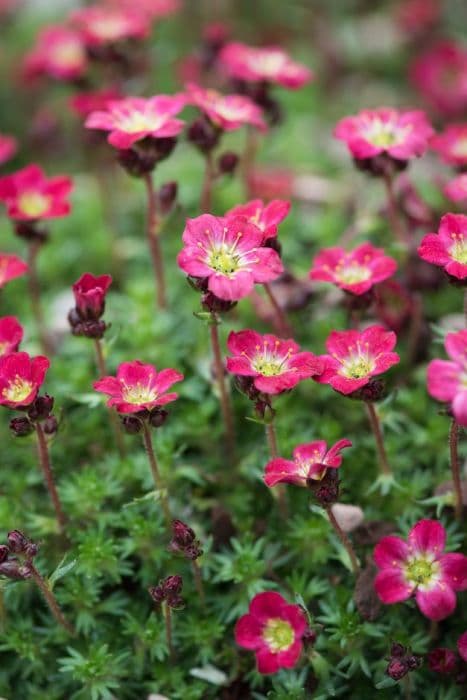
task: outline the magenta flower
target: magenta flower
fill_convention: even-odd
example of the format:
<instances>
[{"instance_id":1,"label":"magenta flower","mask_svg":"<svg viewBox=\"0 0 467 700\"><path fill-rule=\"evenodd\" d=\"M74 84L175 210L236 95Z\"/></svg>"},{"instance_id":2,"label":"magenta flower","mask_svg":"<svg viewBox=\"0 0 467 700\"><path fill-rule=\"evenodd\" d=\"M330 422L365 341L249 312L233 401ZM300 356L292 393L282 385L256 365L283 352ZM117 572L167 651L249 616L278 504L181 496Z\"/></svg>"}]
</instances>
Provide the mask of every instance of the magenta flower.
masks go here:
<instances>
[{"instance_id":1,"label":"magenta flower","mask_svg":"<svg viewBox=\"0 0 467 700\"><path fill-rule=\"evenodd\" d=\"M355 295L361 295L367 292L376 284L391 277L397 269L397 263L393 258L386 256L383 249L376 248L370 243L363 243L352 251L347 252L342 248L338 247L323 249L316 257L313 262L313 266L309 274L311 280L331 282L340 288Z\"/></svg>"},{"instance_id":2,"label":"magenta flower","mask_svg":"<svg viewBox=\"0 0 467 700\"><path fill-rule=\"evenodd\" d=\"M12 316L7 316L0 318L0 357L16 352L23 338L23 328L16 317Z\"/></svg>"},{"instance_id":3,"label":"magenta flower","mask_svg":"<svg viewBox=\"0 0 467 700\"><path fill-rule=\"evenodd\" d=\"M80 92L70 98L69 103L72 110L80 117L85 118L93 112L100 111L105 111L110 103L117 101L123 98L123 97L116 87L88 92Z\"/></svg>"},{"instance_id":4,"label":"magenta flower","mask_svg":"<svg viewBox=\"0 0 467 700\"><path fill-rule=\"evenodd\" d=\"M350 394L368 384L372 377L383 373L400 361L399 355L392 351L396 343L396 334L377 325L372 325L361 331L354 330L340 331L332 331L326 341L326 348L329 354L320 358L324 363L324 369L315 380L320 383L330 384L337 391L345 395Z\"/></svg>"},{"instance_id":5,"label":"magenta flower","mask_svg":"<svg viewBox=\"0 0 467 700\"><path fill-rule=\"evenodd\" d=\"M278 198L290 198L295 194L296 184L294 173L290 170L283 168L261 168L255 167L249 175L248 180L248 190L253 197L261 198L265 200L272 200Z\"/></svg>"},{"instance_id":6,"label":"magenta flower","mask_svg":"<svg viewBox=\"0 0 467 700\"><path fill-rule=\"evenodd\" d=\"M374 559L379 570L375 580L375 590L384 604L392 604L404 601L413 595L420 610L428 619L437 620L444 619L454 611L456 604L455 592L467 589L467 557L457 553L444 553L446 538L445 528L437 520L420 520L409 532L407 542L396 536L383 537L375 547Z\"/></svg>"},{"instance_id":7,"label":"magenta flower","mask_svg":"<svg viewBox=\"0 0 467 700\"><path fill-rule=\"evenodd\" d=\"M459 638L457 644L457 646L459 654L463 660L467 662L467 631L465 631Z\"/></svg>"},{"instance_id":8,"label":"magenta flower","mask_svg":"<svg viewBox=\"0 0 467 700\"><path fill-rule=\"evenodd\" d=\"M266 394L277 394L292 388L301 381L321 373L323 368L322 361L310 352L301 351L298 345L292 340L282 340L273 335L262 335L252 330L245 330L238 332L231 332L228 337L227 346L233 357L227 357L227 372L240 376L251 377L257 390Z\"/></svg>"},{"instance_id":9,"label":"magenta flower","mask_svg":"<svg viewBox=\"0 0 467 700\"><path fill-rule=\"evenodd\" d=\"M341 439L328 450L326 441L321 440L299 445L293 451L293 460L278 458L273 459L267 463L263 478L267 486L271 487L279 483L287 483L306 488L309 480L321 481L329 468L340 468L342 461L341 449L352 446L351 440Z\"/></svg>"},{"instance_id":10,"label":"magenta flower","mask_svg":"<svg viewBox=\"0 0 467 700\"><path fill-rule=\"evenodd\" d=\"M250 224L257 226L263 233L263 241L277 236L278 226L287 216L290 210L291 202L286 200L274 199L266 204L262 199L255 199L245 204L236 206L229 210L225 215L226 218L241 216L246 218Z\"/></svg>"},{"instance_id":11,"label":"magenta flower","mask_svg":"<svg viewBox=\"0 0 467 700\"><path fill-rule=\"evenodd\" d=\"M302 649L302 638L308 627L307 620L303 611L298 605L291 605L277 592L264 592L256 595L252 600L249 607L249 612L238 620L235 627L235 640L239 646L255 652L258 672L264 674L276 673L280 668L291 668L298 662Z\"/></svg>"},{"instance_id":12,"label":"magenta flower","mask_svg":"<svg viewBox=\"0 0 467 700\"><path fill-rule=\"evenodd\" d=\"M293 61L287 53L278 47L258 48L235 42L225 44L219 55L219 62L229 77L248 82L259 82L276 83L286 88L296 89L301 87L312 79L313 74L307 67Z\"/></svg>"},{"instance_id":13,"label":"magenta flower","mask_svg":"<svg viewBox=\"0 0 467 700\"><path fill-rule=\"evenodd\" d=\"M207 89L192 83L187 85L187 102L197 107L215 125L225 131L232 131L247 125L253 126L262 131L266 130L267 126L262 117L262 110L247 96L236 94L224 95L213 89Z\"/></svg>"},{"instance_id":14,"label":"magenta flower","mask_svg":"<svg viewBox=\"0 0 467 700\"><path fill-rule=\"evenodd\" d=\"M88 68L88 62L84 44L79 33L71 29L58 25L50 25L40 31L34 48L25 56L23 64L23 74L26 79L32 79L46 75L58 80L71 81L82 77Z\"/></svg>"},{"instance_id":15,"label":"magenta flower","mask_svg":"<svg viewBox=\"0 0 467 700\"><path fill-rule=\"evenodd\" d=\"M112 277L107 274L96 276L90 273L84 273L72 287L76 305L81 314L82 318L90 318L94 319L101 317L104 311L106 293L112 282Z\"/></svg>"},{"instance_id":16,"label":"magenta flower","mask_svg":"<svg viewBox=\"0 0 467 700\"><path fill-rule=\"evenodd\" d=\"M428 665L431 671L443 674L451 674L455 669L457 665L457 654L448 648L440 647L430 651L427 656Z\"/></svg>"},{"instance_id":17,"label":"magenta flower","mask_svg":"<svg viewBox=\"0 0 467 700\"><path fill-rule=\"evenodd\" d=\"M10 160L15 154L17 150L17 142L15 138L11 136L0 134L0 165Z\"/></svg>"},{"instance_id":18,"label":"magenta flower","mask_svg":"<svg viewBox=\"0 0 467 700\"><path fill-rule=\"evenodd\" d=\"M467 108L467 49L463 46L450 41L444 41L431 47L414 61L410 70L411 79L427 101L431 105L441 113L450 117L464 116Z\"/></svg>"},{"instance_id":19,"label":"magenta flower","mask_svg":"<svg viewBox=\"0 0 467 700\"><path fill-rule=\"evenodd\" d=\"M467 386L465 380L467 373L467 329L454 333L448 333L445 340L445 349L451 360L447 361L438 359L433 360L429 363L427 371L427 388L430 395L440 401L449 403L456 420L460 425L467 426Z\"/></svg>"},{"instance_id":20,"label":"magenta flower","mask_svg":"<svg viewBox=\"0 0 467 700\"><path fill-rule=\"evenodd\" d=\"M448 182L445 186L443 191L447 198L454 202L463 202L467 200L467 173L462 173L452 180Z\"/></svg>"},{"instance_id":21,"label":"magenta flower","mask_svg":"<svg viewBox=\"0 0 467 700\"><path fill-rule=\"evenodd\" d=\"M424 236L418 249L418 254L423 260L443 268L448 275L462 280L467 277L467 216L448 213L442 217L437 234L431 233Z\"/></svg>"},{"instance_id":22,"label":"magenta flower","mask_svg":"<svg viewBox=\"0 0 467 700\"><path fill-rule=\"evenodd\" d=\"M431 140L430 144L431 148L437 152L445 163L452 165L461 167L467 165L467 123L462 123L458 124L449 124L443 132L434 136Z\"/></svg>"},{"instance_id":23,"label":"magenta flower","mask_svg":"<svg viewBox=\"0 0 467 700\"><path fill-rule=\"evenodd\" d=\"M259 228L249 223L242 217L226 218L205 214L193 219L188 219L182 237L184 247L177 257L178 266L190 276L207 280L209 290L220 299L231 301L237 301L250 293L255 283L266 283L278 278L283 271L282 261L275 250L262 247L263 234Z\"/></svg>"},{"instance_id":24,"label":"magenta flower","mask_svg":"<svg viewBox=\"0 0 467 700\"><path fill-rule=\"evenodd\" d=\"M180 381L184 378L183 374L173 369L165 369L158 372L154 366L135 360L135 361L119 364L116 377L108 376L100 379L93 384L94 389L111 397L106 404L110 407L114 406L119 413L129 414L147 410L151 411L154 407L163 406L177 399L178 393L165 393L173 384Z\"/></svg>"},{"instance_id":25,"label":"magenta flower","mask_svg":"<svg viewBox=\"0 0 467 700\"><path fill-rule=\"evenodd\" d=\"M0 357L0 404L14 409L30 405L34 401L43 382L50 363L47 357L39 356L32 358L25 352L15 352Z\"/></svg>"},{"instance_id":26,"label":"magenta flower","mask_svg":"<svg viewBox=\"0 0 467 700\"><path fill-rule=\"evenodd\" d=\"M98 6L85 8L72 12L71 19L79 30L87 46L100 46L129 39L144 39L149 35L150 25L145 15L135 10L133 5L132 9L106 6Z\"/></svg>"},{"instance_id":27,"label":"magenta flower","mask_svg":"<svg viewBox=\"0 0 467 700\"><path fill-rule=\"evenodd\" d=\"M71 206L67 198L73 187L73 183L70 177L60 175L48 179L38 165L32 164L11 175L0 178L0 200L6 204L7 214L11 219L29 221L62 217L69 214Z\"/></svg>"},{"instance_id":28,"label":"magenta flower","mask_svg":"<svg viewBox=\"0 0 467 700\"><path fill-rule=\"evenodd\" d=\"M136 142L148 137L157 138L167 138L176 136L184 129L184 121L174 118L184 107L186 103L184 95L167 96L163 95L148 98L129 97L119 100L110 102L105 110L90 113L85 122L85 127L109 132L108 143L119 149L128 149Z\"/></svg>"},{"instance_id":29,"label":"magenta flower","mask_svg":"<svg viewBox=\"0 0 467 700\"><path fill-rule=\"evenodd\" d=\"M429 140L434 132L425 115L422 111L414 111L400 112L396 109L383 107L375 110L364 110L356 115L343 118L335 127L334 134L336 138L345 142L353 157L360 159L367 159L385 153L397 160L406 161L422 155L427 149Z\"/></svg>"},{"instance_id":30,"label":"magenta flower","mask_svg":"<svg viewBox=\"0 0 467 700\"><path fill-rule=\"evenodd\" d=\"M167 17L176 13L181 9L181 0L138 0L137 5L138 12L144 13L148 17L151 19L157 19ZM131 9L135 7L135 3L134 0L109 0L116 6L122 8L127 8Z\"/></svg>"},{"instance_id":31,"label":"magenta flower","mask_svg":"<svg viewBox=\"0 0 467 700\"><path fill-rule=\"evenodd\" d=\"M5 253L0 253L0 289L8 282L16 278L25 274L29 270L27 263L20 259L19 257Z\"/></svg>"}]
</instances>

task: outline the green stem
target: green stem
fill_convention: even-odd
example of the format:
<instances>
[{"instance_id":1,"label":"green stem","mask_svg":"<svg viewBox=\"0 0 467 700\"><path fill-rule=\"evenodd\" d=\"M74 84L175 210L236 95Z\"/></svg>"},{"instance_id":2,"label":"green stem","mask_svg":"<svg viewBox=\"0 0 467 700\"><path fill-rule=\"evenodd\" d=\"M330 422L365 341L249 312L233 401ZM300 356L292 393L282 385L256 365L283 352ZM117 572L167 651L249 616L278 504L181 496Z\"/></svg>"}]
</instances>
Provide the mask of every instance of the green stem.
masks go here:
<instances>
[{"instance_id":1,"label":"green stem","mask_svg":"<svg viewBox=\"0 0 467 700\"><path fill-rule=\"evenodd\" d=\"M381 470L386 475L391 475L392 471L389 464L384 444L380 422L373 403L369 402L365 402L366 407L371 427L375 438L377 451Z\"/></svg>"},{"instance_id":2,"label":"green stem","mask_svg":"<svg viewBox=\"0 0 467 700\"><path fill-rule=\"evenodd\" d=\"M337 535L347 552L350 558L351 562L352 569L355 575L358 575L360 571L360 568L356 554L350 541L345 532L341 528L339 524L332 511L332 507L327 505L326 510L330 522L333 528Z\"/></svg>"},{"instance_id":3,"label":"green stem","mask_svg":"<svg viewBox=\"0 0 467 700\"><path fill-rule=\"evenodd\" d=\"M166 296L165 274L164 269L162 252L160 244L159 226L159 222L157 214L157 198L152 176L152 173L147 173L144 178L147 194L147 227L146 232L156 283L157 304L160 309L165 309L167 305Z\"/></svg>"},{"instance_id":4,"label":"green stem","mask_svg":"<svg viewBox=\"0 0 467 700\"><path fill-rule=\"evenodd\" d=\"M462 521L463 504L462 495L462 489L459 463L458 450L459 426L454 418L451 423L449 435L450 455L451 468L454 488L455 502L455 515L458 522Z\"/></svg>"},{"instance_id":5,"label":"green stem","mask_svg":"<svg viewBox=\"0 0 467 700\"><path fill-rule=\"evenodd\" d=\"M143 420L142 422L143 428L143 440L153 478L156 488L159 491L161 500L162 507L166 521L167 527L170 528L173 519L170 510L167 491L164 487L160 473L153 445L151 434L147 422Z\"/></svg>"},{"instance_id":6,"label":"green stem","mask_svg":"<svg viewBox=\"0 0 467 700\"><path fill-rule=\"evenodd\" d=\"M40 423L36 423L35 426L37 438L38 454L40 463L47 488L55 510L60 532L65 532L66 518L62 509L60 501L53 476L51 464L46 440Z\"/></svg>"}]
</instances>

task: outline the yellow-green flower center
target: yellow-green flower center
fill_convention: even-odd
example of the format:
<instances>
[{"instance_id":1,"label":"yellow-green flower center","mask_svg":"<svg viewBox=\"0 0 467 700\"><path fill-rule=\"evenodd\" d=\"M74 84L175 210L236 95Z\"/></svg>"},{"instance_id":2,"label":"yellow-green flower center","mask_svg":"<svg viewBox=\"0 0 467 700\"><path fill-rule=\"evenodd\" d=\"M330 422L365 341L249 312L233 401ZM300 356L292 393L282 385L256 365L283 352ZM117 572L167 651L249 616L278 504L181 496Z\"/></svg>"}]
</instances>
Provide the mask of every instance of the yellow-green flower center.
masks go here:
<instances>
[{"instance_id":1,"label":"yellow-green flower center","mask_svg":"<svg viewBox=\"0 0 467 700\"><path fill-rule=\"evenodd\" d=\"M207 263L213 270L227 276L234 274L240 267L240 255L235 253L225 244L224 244L217 248L213 248L209 256Z\"/></svg>"},{"instance_id":2,"label":"yellow-green flower center","mask_svg":"<svg viewBox=\"0 0 467 700\"><path fill-rule=\"evenodd\" d=\"M336 356L333 356L342 364L339 373L343 376L354 379L359 379L368 375L375 368L375 359L369 356L368 347L368 343L361 344L358 340L355 347L351 346L349 349L349 355L343 359Z\"/></svg>"},{"instance_id":3,"label":"yellow-green flower center","mask_svg":"<svg viewBox=\"0 0 467 700\"><path fill-rule=\"evenodd\" d=\"M33 388L33 384L22 378L17 375L13 381L3 390L3 397L9 401L16 403L20 403L26 399L30 394Z\"/></svg>"},{"instance_id":4,"label":"yellow-green flower center","mask_svg":"<svg viewBox=\"0 0 467 700\"><path fill-rule=\"evenodd\" d=\"M134 111L128 114L124 114L119 117L117 126L123 131L130 134L148 131L153 131L157 129L162 125L163 119L161 116L153 113L147 114L140 111Z\"/></svg>"},{"instance_id":5,"label":"yellow-green flower center","mask_svg":"<svg viewBox=\"0 0 467 700\"><path fill-rule=\"evenodd\" d=\"M295 636L292 626L286 621L279 618L272 618L266 623L263 633L263 638L271 652L278 652L285 651L293 644Z\"/></svg>"},{"instance_id":6,"label":"yellow-green flower center","mask_svg":"<svg viewBox=\"0 0 467 700\"><path fill-rule=\"evenodd\" d=\"M338 280L342 283L348 285L355 284L367 280L371 275L370 268L354 263L347 266L337 267L335 273Z\"/></svg>"},{"instance_id":7,"label":"yellow-green flower center","mask_svg":"<svg viewBox=\"0 0 467 700\"><path fill-rule=\"evenodd\" d=\"M29 217L35 218L39 217L45 213L49 207L50 199L48 196L36 191L22 193L19 198L19 209Z\"/></svg>"},{"instance_id":8,"label":"yellow-green flower center","mask_svg":"<svg viewBox=\"0 0 467 700\"><path fill-rule=\"evenodd\" d=\"M462 264L467 264L467 247L465 243L464 235L461 233L451 233L451 237L453 241L453 245L449 249L450 256L456 261Z\"/></svg>"},{"instance_id":9,"label":"yellow-green flower center","mask_svg":"<svg viewBox=\"0 0 467 700\"><path fill-rule=\"evenodd\" d=\"M138 405L153 402L157 397L157 391L149 386L138 383L131 386L126 386L122 393L124 401L131 404Z\"/></svg>"},{"instance_id":10,"label":"yellow-green flower center","mask_svg":"<svg viewBox=\"0 0 467 700\"><path fill-rule=\"evenodd\" d=\"M72 66L85 60L85 55L81 44L79 42L69 41L68 42L60 43L51 49L51 57L55 63L63 66L65 65Z\"/></svg>"},{"instance_id":11,"label":"yellow-green flower center","mask_svg":"<svg viewBox=\"0 0 467 700\"><path fill-rule=\"evenodd\" d=\"M452 147L452 151L455 156L460 157L467 157L467 136L457 139Z\"/></svg>"},{"instance_id":12,"label":"yellow-green flower center","mask_svg":"<svg viewBox=\"0 0 467 700\"><path fill-rule=\"evenodd\" d=\"M410 126L401 127L392 121L384 122L379 119L373 119L363 130L364 137L373 145L382 148L388 148L402 143L411 129Z\"/></svg>"},{"instance_id":13,"label":"yellow-green flower center","mask_svg":"<svg viewBox=\"0 0 467 700\"><path fill-rule=\"evenodd\" d=\"M437 563L425 558L417 558L408 563L405 569L405 573L406 579L415 585L425 585L430 583L437 572L439 567Z\"/></svg>"}]
</instances>

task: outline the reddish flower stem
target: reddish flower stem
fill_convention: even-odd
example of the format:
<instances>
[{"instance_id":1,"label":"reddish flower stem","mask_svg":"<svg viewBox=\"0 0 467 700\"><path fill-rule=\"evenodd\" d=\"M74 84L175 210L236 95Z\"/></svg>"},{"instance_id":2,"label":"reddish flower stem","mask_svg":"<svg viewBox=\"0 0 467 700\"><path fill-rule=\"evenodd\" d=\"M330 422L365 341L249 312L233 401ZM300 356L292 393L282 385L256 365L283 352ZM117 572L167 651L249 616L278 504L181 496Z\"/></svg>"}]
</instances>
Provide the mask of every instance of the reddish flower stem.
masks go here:
<instances>
[{"instance_id":1,"label":"reddish flower stem","mask_svg":"<svg viewBox=\"0 0 467 700\"><path fill-rule=\"evenodd\" d=\"M460 471L458 452L458 448L459 426L454 418L451 423L449 435L450 457L451 468L454 488L455 502L455 515L458 522L462 522L463 503L462 496L462 489Z\"/></svg>"},{"instance_id":2,"label":"reddish flower stem","mask_svg":"<svg viewBox=\"0 0 467 700\"><path fill-rule=\"evenodd\" d=\"M258 135L254 127L247 127L245 147L242 160L242 171L246 196L250 196L251 192L251 176L254 169L258 147Z\"/></svg>"},{"instance_id":3,"label":"reddish flower stem","mask_svg":"<svg viewBox=\"0 0 467 700\"><path fill-rule=\"evenodd\" d=\"M150 430L146 421L142 421L143 427L143 440L153 478L156 488L160 493L162 507L166 521L167 527L170 527L173 519L170 510L168 498L159 469L154 449Z\"/></svg>"},{"instance_id":4,"label":"reddish flower stem","mask_svg":"<svg viewBox=\"0 0 467 700\"><path fill-rule=\"evenodd\" d=\"M277 437L273 418L272 417L268 423L267 421L265 428L268 446L271 460L278 457ZM272 492L273 494L277 494L280 514L284 518L288 518L288 508L286 498L285 489L283 484L278 484Z\"/></svg>"},{"instance_id":5,"label":"reddish flower stem","mask_svg":"<svg viewBox=\"0 0 467 700\"><path fill-rule=\"evenodd\" d=\"M29 562L29 569L33 579L39 589L43 595L55 619L70 635L75 636L75 632L73 628L64 616L52 591L48 583L44 579L32 562Z\"/></svg>"},{"instance_id":6,"label":"reddish flower stem","mask_svg":"<svg viewBox=\"0 0 467 700\"><path fill-rule=\"evenodd\" d=\"M370 424L375 438L377 451L381 470L384 475L391 475L392 471L389 463L384 445L380 422L373 403L369 402L365 402Z\"/></svg>"},{"instance_id":7,"label":"reddish flower stem","mask_svg":"<svg viewBox=\"0 0 467 700\"><path fill-rule=\"evenodd\" d=\"M355 575L358 575L360 571L360 568L357 557L352 544L346 534L341 528L339 524L332 511L331 506L326 506L326 511L330 522L339 539L349 555L351 562L352 569Z\"/></svg>"},{"instance_id":8,"label":"reddish flower stem","mask_svg":"<svg viewBox=\"0 0 467 700\"><path fill-rule=\"evenodd\" d=\"M53 354L54 349L45 325L44 316L41 301L41 293L39 280L37 270L37 257L41 246L40 242L34 241L29 243L27 260L29 268L28 277L27 275L31 307L43 353L49 356Z\"/></svg>"},{"instance_id":9,"label":"reddish flower stem","mask_svg":"<svg viewBox=\"0 0 467 700\"><path fill-rule=\"evenodd\" d=\"M171 609L167 603L164 603L162 607L163 607L163 614L165 622L166 637L169 654L170 658L174 661L176 655L175 650L173 643L172 632Z\"/></svg>"},{"instance_id":10,"label":"reddish flower stem","mask_svg":"<svg viewBox=\"0 0 467 700\"><path fill-rule=\"evenodd\" d=\"M205 157L205 170L200 202L200 209L202 213L207 213L211 212L212 206L212 192L215 175L212 151L208 151Z\"/></svg>"},{"instance_id":11,"label":"reddish flower stem","mask_svg":"<svg viewBox=\"0 0 467 700\"><path fill-rule=\"evenodd\" d=\"M60 501L53 476L51 464L46 440L40 423L35 424L37 438L38 452L39 459L48 491L55 510L60 532L65 532L66 518L62 509Z\"/></svg>"},{"instance_id":12,"label":"reddish flower stem","mask_svg":"<svg viewBox=\"0 0 467 700\"><path fill-rule=\"evenodd\" d=\"M383 177L385 185L386 191L388 211L390 226L400 243L409 248L409 242L406 231L402 223L398 205L394 189L394 179L392 174L384 174Z\"/></svg>"},{"instance_id":13,"label":"reddish flower stem","mask_svg":"<svg viewBox=\"0 0 467 700\"><path fill-rule=\"evenodd\" d=\"M206 607L206 603L203 583L202 578L201 570L197 560L192 560L192 565L196 589L203 609L207 608Z\"/></svg>"},{"instance_id":14,"label":"reddish flower stem","mask_svg":"<svg viewBox=\"0 0 467 700\"><path fill-rule=\"evenodd\" d=\"M228 458L233 464L235 460L235 435L233 415L230 397L225 379L225 371L220 346L218 327L218 320L215 314L211 312L210 334L214 363L215 377L218 385L221 407L225 429L227 453Z\"/></svg>"},{"instance_id":15,"label":"reddish flower stem","mask_svg":"<svg viewBox=\"0 0 467 700\"><path fill-rule=\"evenodd\" d=\"M157 197L153 182L152 173L147 173L144 178L147 194L147 237L155 278L156 286L157 304L160 309L165 309L167 305L164 267L159 232L160 227L157 212Z\"/></svg>"},{"instance_id":16,"label":"reddish flower stem","mask_svg":"<svg viewBox=\"0 0 467 700\"><path fill-rule=\"evenodd\" d=\"M111 407L108 407L108 411L112 429L114 434L115 441L120 457L126 457L126 451L120 425L117 417L114 411ZM94 344L96 356L96 362L99 374L103 378L107 373L106 369L106 365L101 342L99 338L94 339Z\"/></svg>"},{"instance_id":17,"label":"reddish flower stem","mask_svg":"<svg viewBox=\"0 0 467 700\"><path fill-rule=\"evenodd\" d=\"M280 337L285 338L292 336L293 334L284 311L278 302L273 292L270 284L264 282L263 286L267 296L275 313L277 329Z\"/></svg>"}]
</instances>

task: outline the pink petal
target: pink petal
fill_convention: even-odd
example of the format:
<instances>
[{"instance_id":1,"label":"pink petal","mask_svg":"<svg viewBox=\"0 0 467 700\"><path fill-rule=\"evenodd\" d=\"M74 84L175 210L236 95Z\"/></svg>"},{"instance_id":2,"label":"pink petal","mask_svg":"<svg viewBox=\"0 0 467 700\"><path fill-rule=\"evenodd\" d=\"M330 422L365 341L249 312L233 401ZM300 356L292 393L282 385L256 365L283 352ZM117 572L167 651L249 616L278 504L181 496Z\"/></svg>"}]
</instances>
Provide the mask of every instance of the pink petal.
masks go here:
<instances>
[{"instance_id":1,"label":"pink petal","mask_svg":"<svg viewBox=\"0 0 467 700\"><path fill-rule=\"evenodd\" d=\"M463 426L467 426L467 391L464 390L456 394L453 400L452 405L452 409L457 422Z\"/></svg>"},{"instance_id":2,"label":"pink petal","mask_svg":"<svg viewBox=\"0 0 467 700\"><path fill-rule=\"evenodd\" d=\"M250 614L246 614L237 621L234 632L235 636L235 640L238 645L244 648L252 650L261 647L264 643L262 637L263 623Z\"/></svg>"},{"instance_id":3,"label":"pink petal","mask_svg":"<svg viewBox=\"0 0 467 700\"><path fill-rule=\"evenodd\" d=\"M448 553L441 557L439 561L443 577L443 581L455 591L462 591L467 589L467 557L460 553Z\"/></svg>"},{"instance_id":4,"label":"pink petal","mask_svg":"<svg viewBox=\"0 0 467 700\"><path fill-rule=\"evenodd\" d=\"M229 301L237 301L249 295L254 286L254 279L251 273L242 271L236 273L230 277L219 274L214 274L209 277L208 287L211 292L221 299Z\"/></svg>"},{"instance_id":5,"label":"pink petal","mask_svg":"<svg viewBox=\"0 0 467 700\"><path fill-rule=\"evenodd\" d=\"M175 383L183 380L185 375L173 369L169 368L162 370L158 373L155 383L156 388L157 386L158 395L164 392L171 386Z\"/></svg>"},{"instance_id":6,"label":"pink petal","mask_svg":"<svg viewBox=\"0 0 467 700\"><path fill-rule=\"evenodd\" d=\"M467 363L467 330L462 330L456 333L448 333L445 340L445 346L447 353L452 360L463 366L463 365Z\"/></svg>"},{"instance_id":7,"label":"pink petal","mask_svg":"<svg viewBox=\"0 0 467 700\"><path fill-rule=\"evenodd\" d=\"M263 647L258 651L256 653L257 669L259 673L266 674L270 674L275 673L280 669L278 658L278 654L273 653L269 651L267 647Z\"/></svg>"},{"instance_id":8,"label":"pink petal","mask_svg":"<svg viewBox=\"0 0 467 700\"><path fill-rule=\"evenodd\" d=\"M256 595L250 603L249 612L252 615L262 622L266 622L270 619L280 617L282 609L287 605L286 601L279 593L272 591L267 591Z\"/></svg>"},{"instance_id":9,"label":"pink petal","mask_svg":"<svg viewBox=\"0 0 467 700\"><path fill-rule=\"evenodd\" d=\"M434 360L429 363L427 370L427 389L429 394L433 397L441 401L451 401L454 397L457 391L459 383L459 377L461 369L458 365L453 362L442 360Z\"/></svg>"},{"instance_id":10,"label":"pink petal","mask_svg":"<svg viewBox=\"0 0 467 700\"><path fill-rule=\"evenodd\" d=\"M302 643L300 639L296 639L292 645L286 650L278 653L278 663L280 668L285 668L289 669L295 666L300 656L302 649Z\"/></svg>"},{"instance_id":11,"label":"pink petal","mask_svg":"<svg viewBox=\"0 0 467 700\"><path fill-rule=\"evenodd\" d=\"M446 533L444 528L440 522L435 520L421 519L410 531L408 537L408 543L416 552L423 553L429 553L439 557L445 549Z\"/></svg>"},{"instance_id":12,"label":"pink petal","mask_svg":"<svg viewBox=\"0 0 467 700\"><path fill-rule=\"evenodd\" d=\"M386 536L381 539L374 549L374 560L379 568L384 569L400 568L405 562L409 555L409 548L406 542L399 537L393 536Z\"/></svg>"},{"instance_id":13,"label":"pink petal","mask_svg":"<svg viewBox=\"0 0 467 700\"><path fill-rule=\"evenodd\" d=\"M427 234L422 240L418 250L418 255L427 262L440 266L446 265L451 259L443 242L437 234Z\"/></svg>"},{"instance_id":14,"label":"pink petal","mask_svg":"<svg viewBox=\"0 0 467 700\"><path fill-rule=\"evenodd\" d=\"M233 374L244 376L258 376L258 372L252 368L251 363L246 357L228 357L226 361L226 365L227 371Z\"/></svg>"},{"instance_id":15,"label":"pink petal","mask_svg":"<svg viewBox=\"0 0 467 700\"><path fill-rule=\"evenodd\" d=\"M374 583L377 594L383 603L388 604L393 604L407 600L410 596L413 590L413 586L406 581L401 570L392 568L380 570L377 575Z\"/></svg>"},{"instance_id":16,"label":"pink petal","mask_svg":"<svg viewBox=\"0 0 467 700\"><path fill-rule=\"evenodd\" d=\"M270 488L278 483L288 483L300 486L306 486L306 480L300 473L296 463L282 458L277 458L270 461L265 467L264 480L265 484Z\"/></svg>"},{"instance_id":17,"label":"pink petal","mask_svg":"<svg viewBox=\"0 0 467 700\"><path fill-rule=\"evenodd\" d=\"M456 597L454 592L451 587L442 582L438 582L425 591L418 588L415 595L417 604L422 613L428 618L434 620L441 620L449 616L454 610L456 606Z\"/></svg>"},{"instance_id":18,"label":"pink petal","mask_svg":"<svg viewBox=\"0 0 467 700\"><path fill-rule=\"evenodd\" d=\"M243 353L252 358L256 352L256 346L262 346L262 336L255 331L248 329L237 332L231 331L227 340L227 346L230 352L234 355L241 355Z\"/></svg>"}]
</instances>

